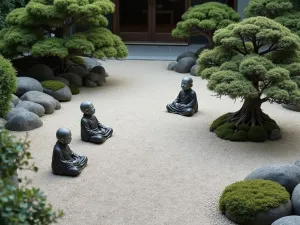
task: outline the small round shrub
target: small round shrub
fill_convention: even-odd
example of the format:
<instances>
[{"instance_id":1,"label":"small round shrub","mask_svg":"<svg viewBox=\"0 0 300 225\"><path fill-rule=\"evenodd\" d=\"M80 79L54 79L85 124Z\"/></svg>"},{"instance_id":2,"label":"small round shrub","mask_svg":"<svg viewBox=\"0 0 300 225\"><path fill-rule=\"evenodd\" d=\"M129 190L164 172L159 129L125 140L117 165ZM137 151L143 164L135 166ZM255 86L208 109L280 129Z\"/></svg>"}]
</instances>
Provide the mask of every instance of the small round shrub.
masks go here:
<instances>
[{"instance_id":1,"label":"small round shrub","mask_svg":"<svg viewBox=\"0 0 300 225\"><path fill-rule=\"evenodd\" d=\"M55 80L47 80L42 82L41 83L41 84L43 87L53 91L56 91L61 89L65 87L65 84L63 82Z\"/></svg>"},{"instance_id":2,"label":"small round shrub","mask_svg":"<svg viewBox=\"0 0 300 225\"><path fill-rule=\"evenodd\" d=\"M263 142L267 140L268 140L269 136L262 126L252 126L254 127L250 127L248 134L248 139L249 141L258 142Z\"/></svg>"},{"instance_id":3,"label":"small round shrub","mask_svg":"<svg viewBox=\"0 0 300 225\"><path fill-rule=\"evenodd\" d=\"M216 135L221 138L226 140L230 140L230 137L234 134L235 128L234 124L226 122L220 126L217 127L216 131Z\"/></svg>"},{"instance_id":4,"label":"small round shrub","mask_svg":"<svg viewBox=\"0 0 300 225\"><path fill-rule=\"evenodd\" d=\"M267 212L272 209L276 208L286 203L290 200L290 195L283 186L277 183L269 180L248 180L234 183L226 187L221 196L219 202L219 209L224 215L225 213L236 219L236 222L245 223L243 222L254 220L256 215L262 212Z\"/></svg>"},{"instance_id":5,"label":"small round shrub","mask_svg":"<svg viewBox=\"0 0 300 225\"><path fill-rule=\"evenodd\" d=\"M70 88L72 95L76 95L80 93L80 89L74 84L70 84Z\"/></svg>"},{"instance_id":6,"label":"small round shrub","mask_svg":"<svg viewBox=\"0 0 300 225\"><path fill-rule=\"evenodd\" d=\"M2 117L6 115L9 112L10 108L10 102L12 98L12 94L14 94L17 88L16 70L15 70L10 61L6 59L0 55L0 116Z\"/></svg>"},{"instance_id":7,"label":"small round shrub","mask_svg":"<svg viewBox=\"0 0 300 225\"><path fill-rule=\"evenodd\" d=\"M84 59L80 56L73 56L75 57L71 57L70 59L73 63L78 64L85 64L85 63Z\"/></svg>"}]
</instances>

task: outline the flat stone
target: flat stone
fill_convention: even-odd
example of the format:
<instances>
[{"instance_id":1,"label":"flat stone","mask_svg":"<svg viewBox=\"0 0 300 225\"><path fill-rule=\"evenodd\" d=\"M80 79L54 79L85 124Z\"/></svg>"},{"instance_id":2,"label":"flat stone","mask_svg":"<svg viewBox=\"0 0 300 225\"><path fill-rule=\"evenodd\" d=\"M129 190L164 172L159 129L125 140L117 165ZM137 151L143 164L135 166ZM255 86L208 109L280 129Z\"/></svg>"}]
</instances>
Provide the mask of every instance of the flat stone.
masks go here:
<instances>
[{"instance_id":1,"label":"flat stone","mask_svg":"<svg viewBox=\"0 0 300 225\"><path fill-rule=\"evenodd\" d=\"M292 111L300 112L300 104L282 104L282 107Z\"/></svg>"},{"instance_id":2,"label":"flat stone","mask_svg":"<svg viewBox=\"0 0 300 225\"><path fill-rule=\"evenodd\" d=\"M189 57L195 57L195 53L193 52L185 52L181 54L177 57L176 62L177 60L177 62L181 60L182 58Z\"/></svg>"},{"instance_id":3,"label":"flat stone","mask_svg":"<svg viewBox=\"0 0 300 225\"><path fill-rule=\"evenodd\" d=\"M292 195L292 204L294 212L294 214L300 216L300 184L298 184L294 189Z\"/></svg>"},{"instance_id":4,"label":"flat stone","mask_svg":"<svg viewBox=\"0 0 300 225\"><path fill-rule=\"evenodd\" d=\"M16 108L23 108L39 116L40 117L44 116L45 112L45 110L43 106L37 103L29 101L22 101L21 103L16 106Z\"/></svg>"},{"instance_id":5,"label":"flat stone","mask_svg":"<svg viewBox=\"0 0 300 225\"><path fill-rule=\"evenodd\" d=\"M283 217L279 219L272 223L272 225L300 225L300 216L285 216L287 217Z\"/></svg>"},{"instance_id":6,"label":"flat stone","mask_svg":"<svg viewBox=\"0 0 300 225\"><path fill-rule=\"evenodd\" d=\"M70 88L67 86L64 87L60 89L55 91L48 89L44 87L43 89L44 93L45 93L51 96L55 99L59 101L70 101L72 98L72 94Z\"/></svg>"},{"instance_id":7,"label":"flat stone","mask_svg":"<svg viewBox=\"0 0 300 225\"><path fill-rule=\"evenodd\" d=\"M13 116L18 114L22 112L27 112L29 111L23 108L11 108L11 109L7 114L7 115L3 117L5 120L8 120L13 117Z\"/></svg>"},{"instance_id":8,"label":"flat stone","mask_svg":"<svg viewBox=\"0 0 300 225\"><path fill-rule=\"evenodd\" d=\"M39 81L35 79L28 77L17 77L17 90L15 94L15 95L20 97L21 96L27 92L30 91L36 91L43 92L43 88Z\"/></svg>"},{"instance_id":9,"label":"flat stone","mask_svg":"<svg viewBox=\"0 0 300 225\"><path fill-rule=\"evenodd\" d=\"M191 69L196 63L196 58L194 57L186 57L181 59L180 59L176 65L175 64L174 70L179 73L189 73Z\"/></svg>"},{"instance_id":10,"label":"flat stone","mask_svg":"<svg viewBox=\"0 0 300 225\"><path fill-rule=\"evenodd\" d=\"M167 70L172 70L170 71L174 70L175 66L176 66L177 62L170 62L167 68Z\"/></svg>"},{"instance_id":11,"label":"flat stone","mask_svg":"<svg viewBox=\"0 0 300 225\"><path fill-rule=\"evenodd\" d=\"M43 123L39 117L35 114L31 112L27 111L28 112L22 112L16 115L9 119L5 125L5 127L7 130L16 131L29 131L40 127L44 124Z\"/></svg>"},{"instance_id":12,"label":"flat stone","mask_svg":"<svg viewBox=\"0 0 300 225\"><path fill-rule=\"evenodd\" d=\"M12 98L11 101L16 107L17 103L18 105L20 101L18 97L17 96L12 94Z\"/></svg>"}]
</instances>

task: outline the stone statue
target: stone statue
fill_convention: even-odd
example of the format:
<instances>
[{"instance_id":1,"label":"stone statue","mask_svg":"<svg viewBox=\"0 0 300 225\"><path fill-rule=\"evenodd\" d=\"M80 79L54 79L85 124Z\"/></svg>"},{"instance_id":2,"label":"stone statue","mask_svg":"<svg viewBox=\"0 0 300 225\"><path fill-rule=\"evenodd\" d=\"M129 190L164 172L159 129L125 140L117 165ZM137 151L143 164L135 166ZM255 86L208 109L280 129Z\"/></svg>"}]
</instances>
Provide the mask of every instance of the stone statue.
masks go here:
<instances>
[{"instance_id":1,"label":"stone statue","mask_svg":"<svg viewBox=\"0 0 300 225\"><path fill-rule=\"evenodd\" d=\"M86 156L82 156L78 155L71 150L69 146L71 142L72 138L71 137L71 132L69 129L65 128L59 128L56 133L57 141L55 145L53 150L52 161L52 170L53 174L57 175L74 176L78 176L85 167L86 167L88 159Z\"/></svg>"},{"instance_id":2,"label":"stone statue","mask_svg":"<svg viewBox=\"0 0 300 225\"><path fill-rule=\"evenodd\" d=\"M193 81L192 78L188 77L184 77L182 80L181 86L182 90L179 93L177 97L174 101L173 103L167 105L166 107L168 112L178 114L185 116L191 116L198 111L198 107L197 96L195 92L191 89L193 85Z\"/></svg>"},{"instance_id":3,"label":"stone statue","mask_svg":"<svg viewBox=\"0 0 300 225\"><path fill-rule=\"evenodd\" d=\"M85 101L81 103L80 108L83 113L83 116L81 120L81 137L82 141L89 142L97 144L100 144L104 142L110 137L112 136L113 130L114 129L106 127L99 122L94 114L95 114L95 109L92 103L88 101Z\"/></svg>"}]
</instances>

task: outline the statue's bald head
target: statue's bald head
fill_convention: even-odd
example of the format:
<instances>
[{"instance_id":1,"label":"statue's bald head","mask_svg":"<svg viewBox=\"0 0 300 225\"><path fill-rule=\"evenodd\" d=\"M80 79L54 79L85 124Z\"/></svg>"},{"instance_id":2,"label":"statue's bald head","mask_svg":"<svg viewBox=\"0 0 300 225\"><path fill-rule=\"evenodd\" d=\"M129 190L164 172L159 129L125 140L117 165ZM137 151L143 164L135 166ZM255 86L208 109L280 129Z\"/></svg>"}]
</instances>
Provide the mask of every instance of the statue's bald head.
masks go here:
<instances>
[{"instance_id":1,"label":"statue's bald head","mask_svg":"<svg viewBox=\"0 0 300 225\"><path fill-rule=\"evenodd\" d=\"M91 115L95 113L95 109L92 103L88 101L85 101L81 103L80 108L82 112L83 113L89 115Z\"/></svg>"},{"instance_id":2,"label":"statue's bald head","mask_svg":"<svg viewBox=\"0 0 300 225\"><path fill-rule=\"evenodd\" d=\"M66 128L59 128L56 133L56 137L58 141L64 144L68 144L71 143L72 138L71 137L72 135L70 130Z\"/></svg>"},{"instance_id":3,"label":"statue's bald head","mask_svg":"<svg viewBox=\"0 0 300 225\"><path fill-rule=\"evenodd\" d=\"M182 80L181 84L181 88L184 90L188 90L191 89L192 85L193 87L193 79L189 77L184 77Z\"/></svg>"}]
</instances>

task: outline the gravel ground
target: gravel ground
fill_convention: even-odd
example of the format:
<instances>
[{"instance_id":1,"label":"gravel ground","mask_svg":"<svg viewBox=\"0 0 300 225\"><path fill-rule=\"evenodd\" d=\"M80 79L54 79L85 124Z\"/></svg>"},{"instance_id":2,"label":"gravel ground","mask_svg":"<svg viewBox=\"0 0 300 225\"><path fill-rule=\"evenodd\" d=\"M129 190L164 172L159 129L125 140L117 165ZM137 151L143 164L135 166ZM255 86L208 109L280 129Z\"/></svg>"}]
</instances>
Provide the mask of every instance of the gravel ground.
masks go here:
<instances>
[{"instance_id":1,"label":"gravel ground","mask_svg":"<svg viewBox=\"0 0 300 225\"><path fill-rule=\"evenodd\" d=\"M43 118L44 125L39 129L29 132L32 153L40 170L37 174L28 173L34 184L46 192L49 201L54 207L64 209L65 215L58 225L202 225L227 225L232 224L218 212L218 199L224 188L231 183L241 180L255 168L274 163L294 163L299 157L299 144L300 118L298 113L284 109L280 105L265 103L262 109L278 122L283 131L283 139L275 142L255 143L234 143L218 139L214 133L209 132L209 127L213 120L227 112L238 110L241 104L225 97L221 99L215 98L206 87L207 82L198 77L194 77L194 89L198 94L199 112L190 118L167 113L165 109L166 104L173 101L180 90L180 81L185 75L166 70L168 62L152 61L107 61L103 63L110 76L106 85L94 89L82 88L80 95L74 96L71 102L62 104L62 109ZM55 132L60 127L67 127L74 133L71 148L77 153L88 156L89 164L79 177L74 178L55 176L51 174L51 160L52 150L55 143ZM114 135L103 146L80 142L80 126L81 112L78 105L86 99L94 103L97 117L104 125L114 128Z\"/></svg>"}]
</instances>

